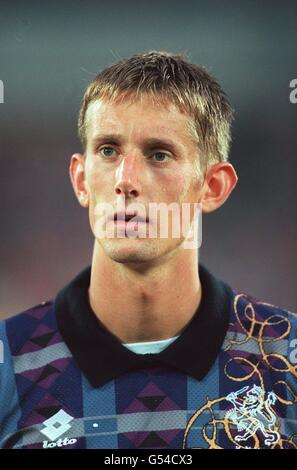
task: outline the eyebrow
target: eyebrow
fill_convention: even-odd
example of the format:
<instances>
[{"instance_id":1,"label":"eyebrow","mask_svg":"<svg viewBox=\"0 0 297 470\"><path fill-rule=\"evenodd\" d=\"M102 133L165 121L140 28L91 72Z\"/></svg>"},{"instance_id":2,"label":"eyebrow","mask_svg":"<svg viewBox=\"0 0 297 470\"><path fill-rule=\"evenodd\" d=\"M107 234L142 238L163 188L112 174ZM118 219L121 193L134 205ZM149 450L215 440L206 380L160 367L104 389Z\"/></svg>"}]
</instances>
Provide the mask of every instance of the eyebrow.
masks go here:
<instances>
[{"instance_id":1,"label":"eyebrow","mask_svg":"<svg viewBox=\"0 0 297 470\"><path fill-rule=\"evenodd\" d=\"M143 145L145 149L149 150L157 148L166 148L170 151L175 152L179 150L179 145L174 142L170 139L164 138L160 138L150 137L143 140ZM116 145L123 142L123 138L120 134L116 134L112 133L113 134L98 134L92 139L92 143L95 144L99 142L104 141L108 142L108 143Z\"/></svg>"}]
</instances>

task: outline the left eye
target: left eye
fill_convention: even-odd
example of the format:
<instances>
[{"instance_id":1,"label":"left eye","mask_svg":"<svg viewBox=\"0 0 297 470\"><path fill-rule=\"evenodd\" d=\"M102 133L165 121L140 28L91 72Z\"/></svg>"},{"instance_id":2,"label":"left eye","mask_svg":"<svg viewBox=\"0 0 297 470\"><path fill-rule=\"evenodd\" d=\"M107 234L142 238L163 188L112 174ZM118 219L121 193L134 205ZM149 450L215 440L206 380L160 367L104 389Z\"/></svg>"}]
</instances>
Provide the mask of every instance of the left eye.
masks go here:
<instances>
[{"instance_id":1,"label":"left eye","mask_svg":"<svg viewBox=\"0 0 297 470\"><path fill-rule=\"evenodd\" d=\"M159 162L163 162L165 161L164 158L168 158L170 157L166 154L161 152L154 153L152 157L157 157L156 161Z\"/></svg>"}]
</instances>

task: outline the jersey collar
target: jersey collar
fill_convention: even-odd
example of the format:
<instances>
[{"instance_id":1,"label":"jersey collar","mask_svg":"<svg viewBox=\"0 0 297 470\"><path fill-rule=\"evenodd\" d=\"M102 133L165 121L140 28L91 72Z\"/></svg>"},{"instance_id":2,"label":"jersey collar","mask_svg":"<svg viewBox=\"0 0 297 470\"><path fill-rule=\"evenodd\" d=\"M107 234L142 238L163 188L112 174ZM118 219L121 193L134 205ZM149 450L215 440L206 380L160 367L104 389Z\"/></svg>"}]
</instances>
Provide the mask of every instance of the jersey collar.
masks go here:
<instances>
[{"instance_id":1,"label":"jersey collar","mask_svg":"<svg viewBox=\"0 0 297 470\"><path fill-rule=\"evenodd\" d=\"M202 290L202 296L200 304L192 319L185 329L175 341L164 350L156 354L137 354L127 349L112 333L107 330L97 318L90 306L88 299L88 289L90 282L91 267L90 266L83 271L57 294L54 304L58 327L65 342L78 365L93 387L99 387L127 372L148 367L168 367L200 380L209 372L219 353L228 328L232 297L232 290L228 285L217 279L204 267L199 263L199 274Z\"/></svg>"}]
</instances>

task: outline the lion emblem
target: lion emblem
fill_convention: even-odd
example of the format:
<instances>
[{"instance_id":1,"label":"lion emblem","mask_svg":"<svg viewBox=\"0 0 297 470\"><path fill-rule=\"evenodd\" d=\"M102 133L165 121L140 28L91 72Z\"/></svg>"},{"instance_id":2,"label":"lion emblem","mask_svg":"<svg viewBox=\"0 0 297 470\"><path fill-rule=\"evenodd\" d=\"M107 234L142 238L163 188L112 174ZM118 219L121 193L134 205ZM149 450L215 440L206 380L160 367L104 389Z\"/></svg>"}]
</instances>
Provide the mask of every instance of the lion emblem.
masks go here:
<instances>
[{"instance_id":1,"label":"lion emblem","mask_svg":"<svg viewBox=\"0 0 297 470\"><path fill-rule=\"evenodd\" d=\"M269 392L265 401L265 393L260 386L255 385L249 390L248 386L227 395L226 399L233 404L233 409L227 411L225 417L230 422L236 425L238 432L244 431L244 435L239 435L235 437L235 442L245 441L260 431L263 435L265 439L264 441L267 446L277 443L280 438L280 434L276 429L276 424L277 418L273 410L272 406L276 401L276 396L273 392Z\"/></svg>"}]
</instances>

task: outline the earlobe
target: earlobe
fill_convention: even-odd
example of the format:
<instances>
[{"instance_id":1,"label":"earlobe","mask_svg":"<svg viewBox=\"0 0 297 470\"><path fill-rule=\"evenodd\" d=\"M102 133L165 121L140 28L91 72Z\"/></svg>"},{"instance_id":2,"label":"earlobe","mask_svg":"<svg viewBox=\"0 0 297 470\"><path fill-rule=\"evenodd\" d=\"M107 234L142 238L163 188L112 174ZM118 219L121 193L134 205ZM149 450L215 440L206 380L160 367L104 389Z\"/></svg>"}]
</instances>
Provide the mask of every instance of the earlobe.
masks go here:
<instances>
[{"instance_id":1,"label":"earlobe","mask_svg":"<svg viewBox=\"0 0 297 470\"><path fill-rule=\"evenodd\" d=\"M69 168L69 174L72 185L76 196L80 205L83 207L87 208L89 204L89 197L88 192L86 187L85 174L85 159L83 155L78 153L72 155Z\"/></svg>"},{"instance_id":2,"label":"earlobe","mask_svg":"<svg viewBox=\"0 0 297 470\"><path fill-rule=\"evenodd\" d=\"M214 211L224 204L237 184L238 178L235 169L230 163L222 162L212 166L208 171L205 180L205 188L204 193L201 199L202 211L204 213L209 213Z\"/></svg>"},{"instance_id":3,"label":"earlobe","mask_svg":"<svg viewBox=\"0 0 297 470\"><path fill-rule=\"evenodd\" d=\"M80 205L83 207L87 208L89 205L89 199L87 194L80 194L78 197Z\"/></svg>"}]
</instances>

